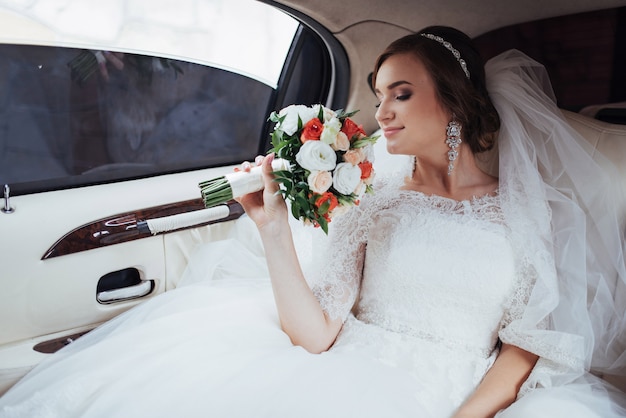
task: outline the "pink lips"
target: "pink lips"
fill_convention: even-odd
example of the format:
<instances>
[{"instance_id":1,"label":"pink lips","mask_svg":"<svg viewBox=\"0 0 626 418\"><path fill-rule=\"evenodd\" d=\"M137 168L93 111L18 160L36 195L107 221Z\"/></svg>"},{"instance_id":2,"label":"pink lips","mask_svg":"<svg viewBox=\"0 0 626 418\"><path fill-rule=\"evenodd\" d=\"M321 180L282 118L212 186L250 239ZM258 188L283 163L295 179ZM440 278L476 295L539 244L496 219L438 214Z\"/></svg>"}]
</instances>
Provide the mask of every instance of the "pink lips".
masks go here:
<instances>
[{"instance_id":1,"label":"pink lips","mask_svg":"<svg viewBox=\"0 0 626 418\"><path fill-rule=\"evenodd\" d=\"M398 127L385 127L387 128L383 128L383 131L386 138L387 136L387 138L395 134L403 129L404 128Z\"/></svg>"}]
</instances>

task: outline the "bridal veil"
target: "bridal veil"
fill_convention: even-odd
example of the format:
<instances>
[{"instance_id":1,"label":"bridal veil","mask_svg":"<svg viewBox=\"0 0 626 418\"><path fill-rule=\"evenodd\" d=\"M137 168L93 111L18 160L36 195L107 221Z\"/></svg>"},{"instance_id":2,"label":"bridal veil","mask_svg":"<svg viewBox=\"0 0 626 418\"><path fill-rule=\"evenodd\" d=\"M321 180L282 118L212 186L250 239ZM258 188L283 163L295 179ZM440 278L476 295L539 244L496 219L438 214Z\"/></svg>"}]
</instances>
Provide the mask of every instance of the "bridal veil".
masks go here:
<instances>
[{"instance_id":1,"label":"bridal veil","mask_svg":"<svg viewBox=\"0 0 626 418\"><path fill-rule=\"evenodd\" d=\"M626 276L623 248L624 206L623 186L614 167L593 152L592 146L568 124L556 103L545 68L520 52L512 49L488 61L485 67L489 94L501 118L501 128L498 139L499 171L502 208L516 246L524 255L525 274L532 274L537 279L522 316L509 325L506 335L509 340L541 357L522 391L526 392L531 388L581 388L580 401L597 402L610 396L623 401L624 395L604 385L595 375L626 375L626 319ZM611 416L621 407L607 402L602 406L592 408L602 416Z\"/></svg>"}]
</instances>

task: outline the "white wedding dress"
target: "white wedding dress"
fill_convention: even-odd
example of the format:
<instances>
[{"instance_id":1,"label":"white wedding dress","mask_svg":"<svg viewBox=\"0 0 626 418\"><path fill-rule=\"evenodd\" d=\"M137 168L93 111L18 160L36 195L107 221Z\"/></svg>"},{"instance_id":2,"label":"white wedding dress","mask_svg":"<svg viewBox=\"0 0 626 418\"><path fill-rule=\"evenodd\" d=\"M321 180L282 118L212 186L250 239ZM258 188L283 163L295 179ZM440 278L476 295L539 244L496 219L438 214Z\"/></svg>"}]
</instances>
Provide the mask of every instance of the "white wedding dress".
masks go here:
<instances>
[{"instance_id":1,"label":"white wedding dress","mask_svg":"<svg viewBox=\"0 0 626 418\"><path fill-rule=\"evenodd\" d=\"M194 253L179 288L146 302L53 354L0 399L0 417L330 417L449 417L477 385L496 359L498 340L529 350L541 357L513 405L498 414L498 418L558 417L626 417L624 394L604 386L588 370L620 370L622 359L615 351L625 324L602 290L614 268L620 281L626 277L619 253L622 247L607 231L618 231L607 215L614 206L591 207L591 219L602 220L585 226L585 216L579 217L579 204L569 197L571 185L583 184L587 171L560 190L557 181L581 167L593 168L588 152L573 150L573 145L585 142L570 131L550 98L542 96L543 87L528 75L541 68L526 57L511 54L493 59L487 66L490 89L503 122L500 137L500 188L492 194L461 202L400 189L405 171L378 182L375 194L331 223L331 235L311 238L310 229L296 228L298 250L314 293L329 316L346 320L332 349L316 356L292 344L279 325L262 249L253 237L249 218L239 219L234 239L204 245ZM546 157L546 146L567 142L575 169L559 169L562 161ZM588 245L580 237L598 227L601 246ZM591 253L601 260L607 257L616 264L584 263ZM589 202L603 202L612 196L595 193ZM537 162L556 170L538 172ZM584 294L590 284L596 288L595 294Z\"/></svg>"},{"instance_id":2,"label":"white wedding dress","mask_svg":"<svg viewBox=\"0 0 626 418\"><path fill-rule=\"evenodd\" d=\"M120 416L248 417L393 416L448 417L476 386L495 358L498 335L531 287L517 272L515 259L499 209L497 194L460 202L387 186L380 187L376 195L339 220L329 240L330 248L338 252L320 272L326 277L344 277L340 280L321 280L314 287L328 313L349 318L331 351L316 356L292 345L279 326L269 282L266 278L223 278L210 281L198 280L146 303L86 336L58 354L1 399L0 415L21 417ZM220 250L211 245L198 254ZM363 280L359 290L359 270L363 269ZM360 252L367 238L366 252ZM358 293L358 302L349 314Z\"/></svg>"}]
</instances>

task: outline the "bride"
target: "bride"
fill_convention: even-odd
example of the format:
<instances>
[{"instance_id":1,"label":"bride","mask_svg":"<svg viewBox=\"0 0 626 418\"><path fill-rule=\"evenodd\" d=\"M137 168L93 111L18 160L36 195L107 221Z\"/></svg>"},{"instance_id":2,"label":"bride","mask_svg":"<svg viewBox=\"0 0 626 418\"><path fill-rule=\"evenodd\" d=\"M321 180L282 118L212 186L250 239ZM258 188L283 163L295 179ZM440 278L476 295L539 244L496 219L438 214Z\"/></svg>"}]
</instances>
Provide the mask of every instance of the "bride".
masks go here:
<instances>
[{"instance_id":1,"label":"bride","mask_svg":"<svg viewBox=\"0 0 626 418\"><path fill-rule=\"evenodd\" d=\"M552 100L543 68L518 52L509 52L493 59L484 68L468 36L448 27L431 27L393 42L376 61L372 84L380 103L375 116L387 139L388 152L407 156L405 167L378 181L374 195L332 222L330 234L320 255L316 240L309 268L305 268L284 201L279 197L271 172L272 155L256 159L264 171L265 190L239 198L261 239L263 251L243 241L229 240L198 249L186 273L185 284L116 318L50 357L0 399L0 417L198 416L243 417L393 416L398 417L626 417L624 394L595 377L594 373L620 371L624 310L614 303L608 289L626 278L615 208L618 195L597 188L607 174L591 158L581 138L569 128ZM499 154L498 178L486 173L477 163L494 144Z\"/></svg>"}]
</instances>

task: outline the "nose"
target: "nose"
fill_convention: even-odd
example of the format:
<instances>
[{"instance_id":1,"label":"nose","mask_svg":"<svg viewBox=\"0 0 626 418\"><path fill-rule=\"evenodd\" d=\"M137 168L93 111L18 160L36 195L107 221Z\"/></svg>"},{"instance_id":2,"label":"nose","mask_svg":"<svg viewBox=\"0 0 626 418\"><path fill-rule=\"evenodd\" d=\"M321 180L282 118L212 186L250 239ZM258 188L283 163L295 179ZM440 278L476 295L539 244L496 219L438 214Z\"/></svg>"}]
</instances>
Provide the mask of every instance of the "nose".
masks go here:
<instances>
[{"instance_id":1,"label":"nose","mask_svg":"<svg viewBox=\"0 0 626 418\"><path fill-rule=\"evenodd\" d=\"M391 110L384 100L380 102L380 103L375 114L375 118L379 124L382 122L391 118L393 114Z\"/></svg>"}]
</instances>

